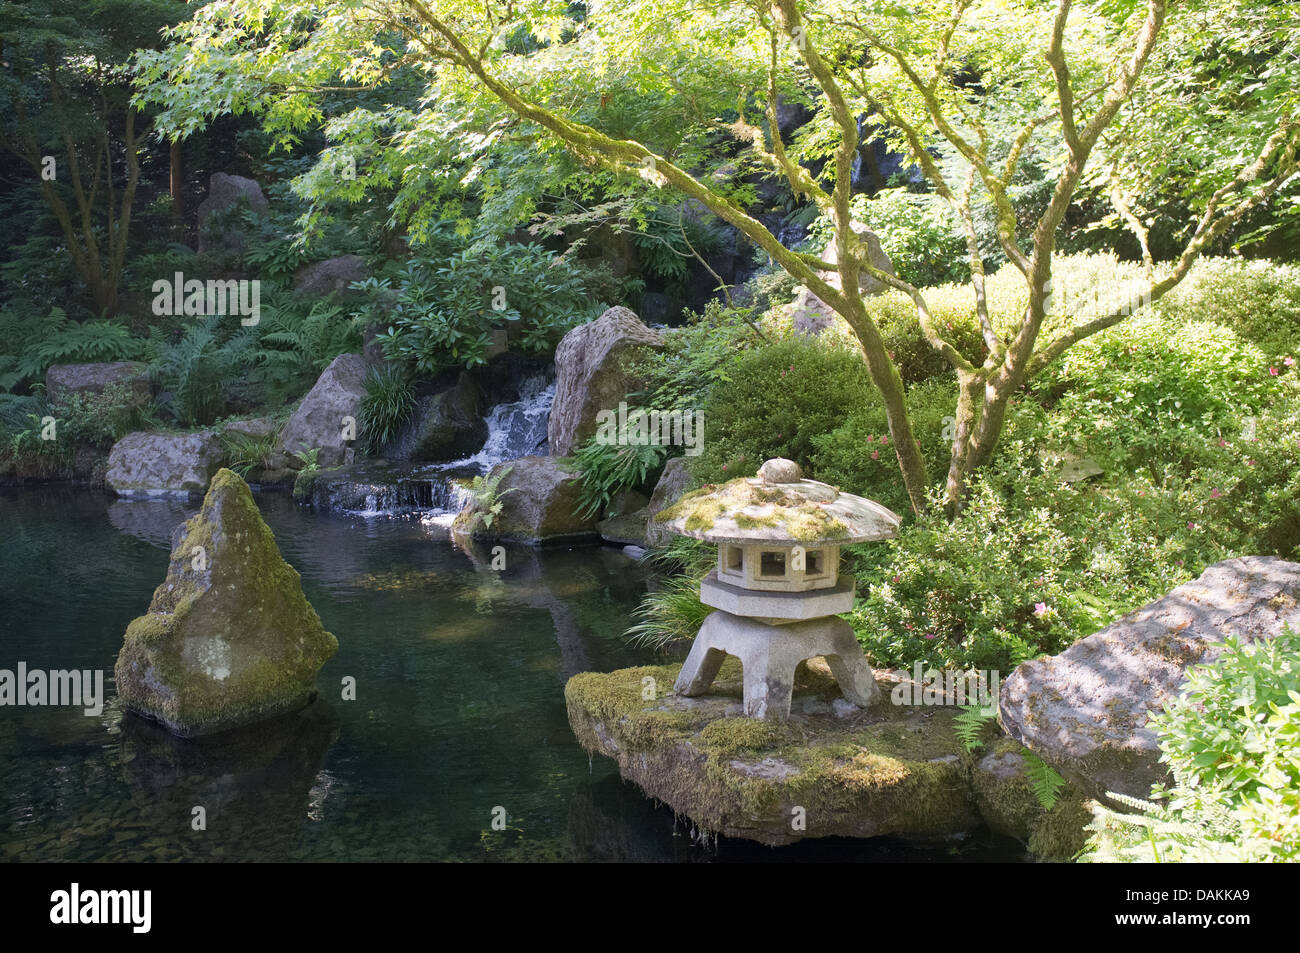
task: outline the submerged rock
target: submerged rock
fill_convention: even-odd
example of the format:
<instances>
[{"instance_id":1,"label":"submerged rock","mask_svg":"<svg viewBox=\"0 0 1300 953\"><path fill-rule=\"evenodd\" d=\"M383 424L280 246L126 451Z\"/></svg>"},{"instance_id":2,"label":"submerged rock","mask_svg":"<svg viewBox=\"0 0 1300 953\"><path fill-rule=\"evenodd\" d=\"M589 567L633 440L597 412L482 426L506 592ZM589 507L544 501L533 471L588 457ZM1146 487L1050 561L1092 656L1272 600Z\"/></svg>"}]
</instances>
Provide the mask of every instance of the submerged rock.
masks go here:
<instances>
[{"instance_id":1,"label":"submerged rock","mask_svg":"<svg viewBox=\"0 0 1300 953\"><path fill-rule=\"evenodd\" d=\"M337 640L324 627L302 591L299 574L283 558L246 485L233 471L222 469L214 478L199 513L176 529L167 579L156 589L148 613L130 623L115 668L118 695L130 710L165 724L173 733L187 737L204 735L269 718L303 706L315 695L315 679L320 667L337 652Z\"/></svg>"},{"instance_id":2,"label":"submerged rock","mask_svg":"<svg viewBox=\"0 0 1300 953\"><path fill-rule=\"evenodd\" d=\"M1246 642L1278 635L1285 624L1300 628L1300 565L1273 557L1244 557L1213 564L1200 576L1077 643L1057 656L1022 663L1002 685L998 715L1007 732L1079 785L1084 792L1100 798L1110 791L1142 798L1149 796L1152 784L1169 779L1153 731L1147 727L1149 715L1177 694L1191 665L1213 663L1222 652L1222 640L1232 634Z\"/></svg>"},{"instance_id":3,"label":"submerged rock","mask_svg":"<svg viewBox=\"0 0 1300 953\"><path fill-rule=\"evenodd\" d=\"M603 410L617 412L620 402L640 386L629 368L629 359L642 349L662 347L662 335L648 327L629 309L620 306L609 309L596 320L570 330L558 345L555 356L556 390L548 425L549 452L555 456L568 456L596 432L598 413Z\"/></svg>"},{"instance_id":4,"label":"submerged rock","mask_svg":"<svg viewBox=\"0 0 1300 953\"><path fill-rule=\"evenodd\" d=\"M841 693L823 660L815 659L799 667L790 720L780 723L742 717L741 666L728 657L708 695L687 699L671 691L681 665L639 667L606 674L582 673L569 680L565 692L570 723L584 749L616 759L623 776L706 831L780 846L808 837L893 835L918 840L944 840L972 832L983 825L970 777L978 756L966 752L953 724L961 709L941 706L883 705L838 717L832 703ZM1017 836L1032 836L1035 819L1016 816L1028 825ZM1007 784L1023 784L1023 777L1007 775ZM1000 779L990 776L984 790L996 787ZM1005 800L990 792L984 798L1000 804Z\"/></svg>"}]
</instances>

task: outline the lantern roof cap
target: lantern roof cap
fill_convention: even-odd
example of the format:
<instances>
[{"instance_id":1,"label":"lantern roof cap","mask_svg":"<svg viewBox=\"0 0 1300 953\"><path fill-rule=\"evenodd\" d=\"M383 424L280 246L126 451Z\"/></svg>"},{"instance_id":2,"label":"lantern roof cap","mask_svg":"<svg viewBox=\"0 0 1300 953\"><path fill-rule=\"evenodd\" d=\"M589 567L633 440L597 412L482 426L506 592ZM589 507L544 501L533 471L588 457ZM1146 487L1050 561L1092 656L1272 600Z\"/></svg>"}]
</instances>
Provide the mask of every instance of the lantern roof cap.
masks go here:
<instances>
[{"instance_id":1,"label":"lantern roof cap","mask_svg":"<svg viewBox=\"0 0 1300 953\"><path fill-rule=\"evenodd\" d=\"M708 484L681 497L677 502L654 517L671 532L707 541L740 544L769 543L782 546L856 543L896 537L902 518L881 504L830 485L802 477L798 464L781 458L765 461L756 477L742 477L720 484Z\"/></svg>"}]
</instances>

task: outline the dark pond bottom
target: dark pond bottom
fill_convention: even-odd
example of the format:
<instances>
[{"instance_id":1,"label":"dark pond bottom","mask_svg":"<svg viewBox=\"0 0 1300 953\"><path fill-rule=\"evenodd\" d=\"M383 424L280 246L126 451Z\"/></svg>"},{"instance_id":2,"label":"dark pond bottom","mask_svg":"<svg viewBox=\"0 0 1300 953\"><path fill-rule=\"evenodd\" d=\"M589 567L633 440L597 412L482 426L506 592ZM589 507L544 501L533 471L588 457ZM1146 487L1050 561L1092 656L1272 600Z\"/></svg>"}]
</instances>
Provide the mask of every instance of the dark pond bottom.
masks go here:
<instances>
[{"instance_id":1,"label":"dark pond bottom","mask_svg":"<svg viewBox=\"0 0 1300 953\"><path fill-rule=\"evenodd\" d=\"M934 848L889 841L817 840L775 850L740 841L699 843L688 825L623 781L607 759L590 759L574 741L565 712L562 687L571 673L651 662L620 637L645 589L642 572L617 550L595 547L555 550L508 549L503 573L476 563L416 519L322 517L297 508L285 494L263 494L258 501L285 557L302 575L305 592L341 645L318 679L321 695L308 709L249 730L188 743L116 708L111 670L127 623L144 610L166 570L170 531L196 507L174 502L135 502L65 488L0 490L0 669L100 669L108 702L99 716L85 716L80 708L0 707L0 859L32 861L251 860L516 861L955 861L1024 859L1019 844L989 834ZM356 679L356 700L343 700L343 681ZM206 813L206 831L192 829L196 806ZM492 824L504 811L505 830Z\"/></svg>"}]
</instances>

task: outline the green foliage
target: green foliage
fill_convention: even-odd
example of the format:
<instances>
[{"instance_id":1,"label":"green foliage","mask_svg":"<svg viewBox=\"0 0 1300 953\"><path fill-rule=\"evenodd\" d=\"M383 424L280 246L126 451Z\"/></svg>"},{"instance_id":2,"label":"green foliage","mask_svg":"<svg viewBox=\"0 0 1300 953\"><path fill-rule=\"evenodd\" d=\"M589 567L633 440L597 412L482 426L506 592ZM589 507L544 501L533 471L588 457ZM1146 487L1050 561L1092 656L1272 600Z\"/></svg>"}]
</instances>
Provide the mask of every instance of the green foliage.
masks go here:
<instances>
[{"instance_id":1,"label":"green foliage","mask_svg":"<svg viewBox=\"0 0 1300 953\"><path fill-rule=\"evenodd\" d=\"M711 390L702 411L707 431L702 453L690 460L689 470L699 482L720 482L739 475L752 475L765 459L779 456L794 460L809 470L816 437L831 431L847 416L875 405L879 399L860 353L796 337L790 337L738 353L726 368L727 382Z\"/></svg>"},{"instance_id":2,"label":"green foliage","mask_svg":"<svg viewBox=\"0 0 1300 953\"><path fill-rule=\"evenodd\" d=\"M1256 347L1244 343L1229 329L1206 320L1171 322L1152 315L1136 317L1071 349L1061 362L1057 376L1040 380L1040 388L1066 389L1053 408L1052 423L1043 436L1062 448L1090 455L1106 469L1146 469L1155 482L1187 475L1206 449L1214 446L1222 435L1239 433L1243 418L1258 413L1272 386L1266 358ZM1085 431L1077 425L1083 419L1092 423Z\"/></svg>"},{"instance_id":3,"label":"green foliage","mask_svg":"<svg viewBox=\"0 0 1300 953\"><path fill-rule=\"evenodd\" d=\"M665 206L658 206L646 217L638 230L632 233L631 239L638 252L642 272L678 288L686 285L696 254L706 258L720 247L722 231L705 218L685 215L681 208L675 210Z\"/></svg>"},{"instance_id":4,"label":"green foliage","mask_svg":"<svg viewBox=\"0 0 1300 953\"><path fill-rule=\"evenodd\" d=\"M892 443L883 404L877 403L852 410L834 430L811 437L813 449L810 453L811 476L849 492L867 496L902 514L911 510ZM936 377L914 386L907 393L908 408L923 455L932 474L943 471L951 442L950 430L956 397L955 384L947 377Z\"/></svg>"},{"instance_id":5,"label":"green foliage","mask_svg":"<svg viewBox=\"0 0 1300 953\"><path fill-rule=\"evenodd\" d=\"M149 429L158 424L149 404L140 404L132 388L122 384L109 384L100 393L88 392L68 392L50 402L49 411L58 421L59 442L65 446L82 445L105 451L126 434L135 431Z\"/></svg>"},{"instance_id":6,"label":"green foliage","mask_svg":"<svg viewBox=\"0 0 1300 953\"><path fill-rule=\"evenodd\" d=\"M763 341L758 331L748 323L748 310L728 308L717 300L708 303L700 314L686 312L685 324L664 333L664 348L639 352L635 366L641 377L651 382L649 405L661 410L700 409L704 404L712 387L731 384L730 369L742 351Z\"/></svg>"},{"instance_id":7,"label":"green foliage","mask_svg":"<svg viewBox=\"0 0 1300 953\"><path fill-rule=\"evenodd\" d=\"M1060 789L1065 783L1064 778L1039 757L1031 752L1027 752L1024 756L1028 781L1035 796L1043 808L1050 811L1056 804Z\"/></svg>"},{"instance_id":8,"label":"green foliage","mask_svg":"<svg viewBox=\"0 0 1300 953\"><path fill-rule=\"evenodd\" d=\"M465 489L470 499L472 507L468 519L467 530L472 533L480 526L489 530L504 507L503 497L517 489L512 487L504 490L499 489L500 482L514 469L508 465L485 474L476 476L465 484Z\"/></svg>"},{"instance_id":9,"label":"green foliage","mask_svg":"<svg viewBox=\"0 0 1300 953\"><path fill-rule=\"evenodd\" d=\"M285 296L284 300L270 302L261 309L260 321L256 327L257 349L251 358L261 369L261 376L274 388L295 390L312 381L340 354L358 352L362 346L362 327L354 316L345 317L341 306L318 300L309 305Z\"/></svg>"},{"instance_id":10,"label":"green foliage","mask_svg":"<svg viewBox=\"0 0 1300 953\"><path fill-rule=\"evenodd\" d=\"M916 192L900 187L883 189L873 196L856 195L851 206L854 218L865 223L877 236L900 277L918 287L967 282L970 278L970 267L966 241L957 218L945 200L932 192ZM822 218L810 231L820 250L834 233L829 220Z\"/></svg>"},{"instance_id":11,"label":"green foliage","mask_svg":"<svg viewBox=\"0 0 1300 953\"><path fill-rule=\"evenodd\" d=\"M574 458L582 480L580 500L577 512L584 519L603 513L615 495L625 490L640 488L646 485L651 474L659 470L668 452L667 446L648 444L640 446L601 443L598 436L593 436L577 449ZM633 422L646 412L639 409L628 409L629 430L634 426Z\"/></svg>"},{"instance_id":12,"label":"green foliage","mask_svg":"<svg viewBox=\"0 0 1300 953\"><path fill-rule=\"evenodd\" d=\"M69 318L62 308L54 307L45 315L9 310L0 313L0 344L7 352L0 355L0 388L9 390L43 381L47 368L53 364L102 362L138 359L144 351L142 342L133 337L124 325L111 320L97 320L80 323Z\"/></svg>"},{"instance_id":13,"label":"green foliage","mask_svg":"<svg viewBox=\"0 0 1300 953\"><path fill-rule=\"evenodd\" d=\"M1120 813L1099 804L1094 810L1093 833L1082 859L1090 861L1244 862L1293 862L1300 858L1300 634L1288 626L1276 639L1246 644L1234 638L1226 638L1223 654L1212 664L1190 668L1185 688L1148 722L1159 736L1162 756L1174 776L1173 788L1155 787L1149 802L1113 794L1107 796L1136 813Z\"/></svg>"},{"instance_id":14,"label":"green foliage","mask_svg":"<svg viewBox=\"0 0 1300 953\"><path fill-rule=\"evenodd\" d=\"M370 369L365 380L366 393L361 403L359 421L368 453L377 453L393 439L410 417L416 404L413 384L404 369L387 365Z\"/></svg>"},{"instance_id":15,"label":"green foliage","mask_svg":"<svg viewBox=\"0 0 1300 953\"><path fill-rule=\"evenodd\" d=\"M706 617L715 610L699 601L700 576L687 575L670 578L659 588L647 594L635 612L639 621L624 633L633 644L656 649L662 649L674 643L688 641L694 638Z\"/></svg>"},{"instance_id":16,"label":"green foliage","mask_svg":"<svg viewBox=\"0 0 1300 953\"><path fill-rule=\"evenodd\" d=\"M1224 258L1208 258L1197 262L1186 279L1157 304L1157 310L1172 322L1208 320L1232 329L1245 341L1258 347L1271 364L1277 365L1288 355L1300 361L1300 267L1269 262Z\"/></svg>"},{"instance_id":17,"label":"green foliage","mask_svg":"<svg viewBox=\"0 0 1300 953\"><path fill-rule=\"evenodd\" d=\"M213 422L229 408L229 384L240 376L241 369L252 363L256 337L254 328L230 330L231 322L225 315L211 315L199 319L185 329L180 339L160 346L155 378L161 391L159 403L180 423L186 426L197 426Z\"/></svg>"},{"instance_id":18,"label":"green foliage","mask_svg":"<svg viewBox=\"0 0 1300 953\"><path fill-rule=\"evenodd\" d=\"M392 282L381 279L362 287L392 310L388 330L376 336L387 356L427 375L458 365L468 367L485 363L491 328L517 323L517 342L525 352L549 353L568 329L599 316L606 306L587 297L583 269L535 245L474 246L444 259L415 258L407 263Z\"/></svg>"},{"instance_id":19,"label":"green foliage","mask_svg":"<svg viewBox=\"0 0 1300 953\"><path fill-rule=\"evenodd\" d=\"M320 470L318 459L320 450L319 446L297 451L293 454L300 464L300 473L312 474Z\"/></svg>"},{"instance_id":20,"label":"green foliage","mask_svg":"<svg viewBox=\"0 0 1300 953\"><path fill-rule=\"evenodd\" d=\"M984 747L983 735L986 728L996 717L997 712L996 705L985 705L978 702L961 706L963 712L954 718L955 729L967 752L973 752Z\"/></svg>"},{"instance_id":21,"label":"green foliage","mask_svg":"<svg viewBox=\"0 0 1300 953\"><path fill-rule=\"evenodd\" d=\"M279 431L259 435L230 430L225 430L220 436L220 441L226 466L246 480L254 473L270 469L279 451Z\"/></svg>"}]
</instances>

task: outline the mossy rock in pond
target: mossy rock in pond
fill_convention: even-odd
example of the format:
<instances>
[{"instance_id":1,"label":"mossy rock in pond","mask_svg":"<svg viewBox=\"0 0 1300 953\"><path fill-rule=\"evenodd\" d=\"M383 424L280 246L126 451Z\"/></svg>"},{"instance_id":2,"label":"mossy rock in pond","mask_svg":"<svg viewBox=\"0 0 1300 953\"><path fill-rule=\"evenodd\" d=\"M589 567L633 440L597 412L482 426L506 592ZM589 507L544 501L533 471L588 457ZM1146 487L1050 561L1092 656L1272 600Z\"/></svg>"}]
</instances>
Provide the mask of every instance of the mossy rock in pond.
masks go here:
<instances>
[{"instance_id":1,"label":"mossy rock in pond","mask_svg":"<svg viewBox=\"0 0 1300 953\"><path fill-rule=\"evenodd\" d=\"M1004 736L971 754L965 750L955 730L956 707L882 704L865 710L846 708L824 660L813 659L798 668L791 718L782 724L742 717L741 665L729 656L708 695L689 699L671 693L680 665L649 666L574 676L565 688L569 720L583 748L616 759L623 776L706 831L782 846L806 837L891 835L921 841L946 840L987 827L1026 842L1043 860L1067 860L1082 846L1088 817L1078 815L1080 799L1067 789L1052 812L1041 808L1023 772L1024 749ZM890 696L892 672L876 672L885 698ZM803 807L804 829L793 825L797 807Z\"/></svg>"},{"instance_id":2,"label":"mossy rock in pond","mask_svg":"<svg viewBox=\"0 0 1300 953\"><path fill-rule=\"evenodd\" d=\"M285 562L244 481L227 468L214 475L200 512L176 529L167 577L155 591L149 610L129 624L115 668L118 694L128 709L165 724L173 733L186 737L208 734L273 717L306 704L315 694L315 678L322 665L336 653L338 645L305 597L298 572Z\"/></svg>"},{"instance_id":3,"label":"mossy rock in pond","mask_svg":"<svg viewBox=\"0 0 1300 953\"><path fill-rule=\"evenodd\" d=\"M833 704L840 691L819 659L802 666L796 676L796 695L789 722L775 723L742 717L739 663L729 657L708 696L685 698L670 693L680 665L626 669L609 674L581 673L570 680L565 690L570 721L582 746L618 760L622 775L708 831L780 846L808 837L893 835L924 840L940 840L962 835L981 826L969 785L970 760L953 728L954 709L884 704L837 718Z\"/></svg>"}]
</instances>

